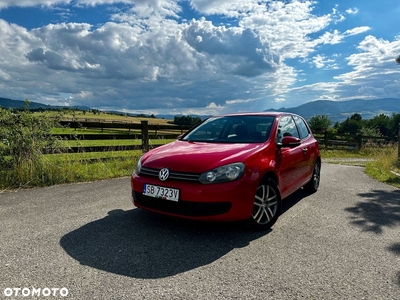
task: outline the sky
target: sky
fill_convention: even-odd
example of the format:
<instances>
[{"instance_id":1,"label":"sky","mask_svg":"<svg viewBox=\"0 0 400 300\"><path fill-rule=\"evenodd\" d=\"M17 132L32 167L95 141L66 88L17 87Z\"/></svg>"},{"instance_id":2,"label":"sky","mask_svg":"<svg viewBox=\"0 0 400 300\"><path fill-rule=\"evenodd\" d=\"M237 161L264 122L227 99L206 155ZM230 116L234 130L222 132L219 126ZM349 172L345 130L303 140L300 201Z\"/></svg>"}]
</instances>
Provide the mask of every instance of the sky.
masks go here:
<instances>
[{"instance_id":1,"label":"sky","mask_svg":"<svg viewBox=\"0 0 400 300\"><path fill-rule=\"evenodd\" d=\"M0 0L0 97L18 100L29 100L46 104L69 106L83 105L102 110L113 110L132 113L157 114L219 114L295 107L310 101L321 100L341 101L355 99L400 98L400 67L395 60L400 54L400 0L324 0L314 1L292 0L85 0Z\"/></svg>"}]
</instances>

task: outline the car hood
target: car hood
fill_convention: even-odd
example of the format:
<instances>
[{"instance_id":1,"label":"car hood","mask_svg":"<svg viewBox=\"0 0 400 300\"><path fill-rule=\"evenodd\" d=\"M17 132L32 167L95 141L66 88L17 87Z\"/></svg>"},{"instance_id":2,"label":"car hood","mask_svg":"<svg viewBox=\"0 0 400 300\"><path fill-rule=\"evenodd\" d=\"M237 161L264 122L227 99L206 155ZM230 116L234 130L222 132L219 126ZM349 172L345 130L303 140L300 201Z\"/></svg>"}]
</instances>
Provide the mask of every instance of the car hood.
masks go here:
<instances>
[{"instance_id":1,"label":"car hood","mask_svg":"<svg viewBox=\"0 0 400 300\"><path fill-rule=\"evenodd\" d=\"M159 147L145 154L142 159L142 166L149 168L154 168L159 169L164 168L168 168L175 171L200 173L227 164L237 162L245 162L246 158L266 147L266 143L235 144L229 143L212 143L196 142L180 141L176 141Z\"/></svg>"}]
</instances>

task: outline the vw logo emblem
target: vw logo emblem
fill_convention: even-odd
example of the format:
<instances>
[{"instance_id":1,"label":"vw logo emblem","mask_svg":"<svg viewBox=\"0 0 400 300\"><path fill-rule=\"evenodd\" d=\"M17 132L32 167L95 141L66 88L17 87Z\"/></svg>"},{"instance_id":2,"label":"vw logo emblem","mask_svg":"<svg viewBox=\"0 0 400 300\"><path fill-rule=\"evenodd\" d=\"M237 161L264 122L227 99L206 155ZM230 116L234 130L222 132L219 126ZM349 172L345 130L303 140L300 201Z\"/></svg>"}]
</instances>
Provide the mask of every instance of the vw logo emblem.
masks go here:
<instances>
[{"instance_id":1,"label":"vw logo emblem","mask_svg":"<svg viewBox=\"0 0 400 300\"><path fill-rule=\"evenodd\" d=\"M160 170L159 175L159 179L162 181L164 181L168 179L169 175L169 170L168 168L164 168Z\"/></svg>"}]
</instances>

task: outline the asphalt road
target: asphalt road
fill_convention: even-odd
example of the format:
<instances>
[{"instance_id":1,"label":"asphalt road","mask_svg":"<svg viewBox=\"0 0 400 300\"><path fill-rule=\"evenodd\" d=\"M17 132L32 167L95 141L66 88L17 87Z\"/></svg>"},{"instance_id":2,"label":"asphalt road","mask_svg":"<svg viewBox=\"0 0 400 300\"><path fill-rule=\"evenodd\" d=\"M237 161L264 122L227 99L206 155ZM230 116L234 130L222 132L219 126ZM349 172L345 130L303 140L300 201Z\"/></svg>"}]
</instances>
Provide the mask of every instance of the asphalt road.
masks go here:
<instances>
[{"instance_id":1,"label":"asphalt road","mask_svg":"<svg viewBox=\"0 0 400 300\"><path fill-rule=\"evenodd\" d=\"M322 167L322 183L317 194L307 195L301 190L285 201L283 214L271 230L266 232L250 232L241 223L221 224L195 223L160 216L133 208L130 198L129 178L116 179L97 182L56 186L0 194L0 299L37 299L38 292L47 299L62 298L68 293L68 299L373 299L400 299L400 190L377 182L365 175L361 167L344 166L324 163Z\"/></svg>"}]
</instances>

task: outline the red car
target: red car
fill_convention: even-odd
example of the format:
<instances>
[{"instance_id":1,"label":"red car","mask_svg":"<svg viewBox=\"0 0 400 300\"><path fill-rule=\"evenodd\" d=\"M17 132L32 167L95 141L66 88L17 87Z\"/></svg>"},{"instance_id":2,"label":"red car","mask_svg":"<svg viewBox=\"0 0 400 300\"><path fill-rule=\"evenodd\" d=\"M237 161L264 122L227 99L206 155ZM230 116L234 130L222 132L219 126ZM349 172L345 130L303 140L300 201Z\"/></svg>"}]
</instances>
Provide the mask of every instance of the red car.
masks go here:
<instances>
[{"instance_id":1,"label":"red car","mask_svg":"<svg viewBox=\"0 0 400 300\"><path fill-rule=\"evenodd\" d=\"M279 216L281 208L281 200L303 187L310 192L316 192L320 182L321 159L318 144L305 120L296 114L272 112L233 114L208 118L190 130L175 141L152 150L143 155L138 162L136 170L132 173L131 182L133 202L136 207L172 216L203 221L232 221L245 220L252 229L259 230L267 229L273 225Z\"/></svg>"}]
</instances>

